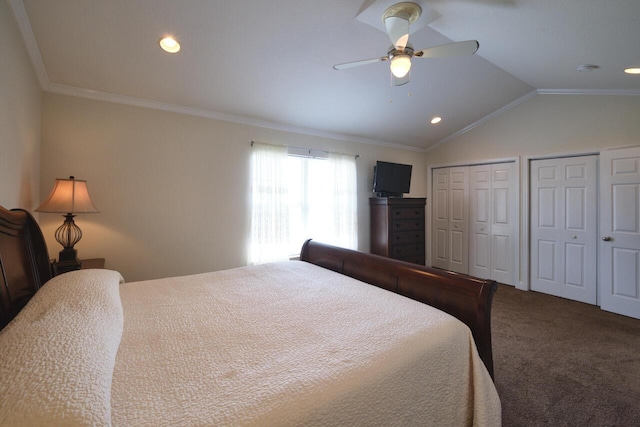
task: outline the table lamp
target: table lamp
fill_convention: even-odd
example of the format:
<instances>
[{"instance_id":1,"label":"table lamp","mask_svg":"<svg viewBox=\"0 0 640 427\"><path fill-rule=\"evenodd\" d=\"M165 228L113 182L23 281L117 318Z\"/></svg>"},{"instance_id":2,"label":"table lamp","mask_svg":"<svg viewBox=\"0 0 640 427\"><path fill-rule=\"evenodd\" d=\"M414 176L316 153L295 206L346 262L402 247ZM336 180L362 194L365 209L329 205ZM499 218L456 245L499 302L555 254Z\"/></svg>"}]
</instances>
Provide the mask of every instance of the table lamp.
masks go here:
<instances>
[{"instance_id":1,"label":"table lamp","mask_svg":"<svg viewBox=\"0 0 640 427\"><path fill-rule=\"evenodd\" d=\"M35 211L43 213L63 213L65 219L62 225L55 231L55 240L62 245L63 249L59 254L59 263L64 265L68 269L79 269L80 265L74 245L80 241L82 237L81 229L75 224L74 220L75 214L82 213L98 213L89 196L86 180L78 180L71 176L67 179L56 179L54 187L50 195Z\"/></svg>"}]
</instances>

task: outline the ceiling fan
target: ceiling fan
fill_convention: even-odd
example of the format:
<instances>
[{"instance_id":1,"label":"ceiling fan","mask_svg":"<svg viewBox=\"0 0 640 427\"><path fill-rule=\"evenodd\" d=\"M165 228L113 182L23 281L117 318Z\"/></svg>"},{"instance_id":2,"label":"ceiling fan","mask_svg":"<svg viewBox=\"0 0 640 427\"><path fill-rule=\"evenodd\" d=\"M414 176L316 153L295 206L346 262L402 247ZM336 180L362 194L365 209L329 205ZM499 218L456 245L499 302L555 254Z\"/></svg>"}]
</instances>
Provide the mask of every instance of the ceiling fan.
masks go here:
<instances>
[{"instance_id":1,"label":"ceiling fan","mask_svg":"<svg viewBox=\"0 0 640 427\"><path fill-rule=\"evenodd\" d=\"M334 65L333 69L340 70L382 61L390 61L390 68L394 81L394 85L399 86L409 82L409 71L411 67L411 61L412 57L423 58L438 58L473 55L479 49L479 43L475 40L448 43L416 51L408 42L409 36L409 26L416 21L423 11L419 5L408 2L401 2L388 7L382 17L387 32L392 42L392 46L390 47L386 56L350 62Z\"/></svg>"}]
</instances>

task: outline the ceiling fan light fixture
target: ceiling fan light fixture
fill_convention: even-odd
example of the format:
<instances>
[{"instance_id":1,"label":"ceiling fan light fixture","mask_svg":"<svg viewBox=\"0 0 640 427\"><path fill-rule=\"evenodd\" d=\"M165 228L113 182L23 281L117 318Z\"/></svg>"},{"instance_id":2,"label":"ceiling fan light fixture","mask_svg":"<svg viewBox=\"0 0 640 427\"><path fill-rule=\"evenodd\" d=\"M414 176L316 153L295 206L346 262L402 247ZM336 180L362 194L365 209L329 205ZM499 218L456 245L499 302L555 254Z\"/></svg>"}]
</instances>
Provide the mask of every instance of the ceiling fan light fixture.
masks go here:
<instances>
[{"instance_id":1,"label":"ceiling fan light fixture","mask_svg":"<svg viewBox=\"0 0 640 427\"><path fill-rule=\"evenodd\" d=\"M169 36L164 36L159 42L160 47L165 51L169 53L176 53L181 50L179 49L181 48L179 43L173 37Z\"/></svg>"},{"instance_id":2,"label":"ceiling fan light fixture","mask_svg":"<svg viewBox=\"0 0 640 427\"><path fill-rule=\"evenodd\" d=\"M629 67L631 68L626 68L624 71L625 73L630 74L640 75L640 67Z\"/></svg>"},{"instance_id":3,"label":"ceiling fan light fixture","mask_svg":"<svg viewBox=\"0 0 640 427\"><path fill-rule=\"evenodd\" d=\"M410 55L406 54L399 54L392 57L390 63L390 69L393 75L398 78L402 78L406 76L410 70L411 66L411 59Z\"/></svg>"}]
</instances>

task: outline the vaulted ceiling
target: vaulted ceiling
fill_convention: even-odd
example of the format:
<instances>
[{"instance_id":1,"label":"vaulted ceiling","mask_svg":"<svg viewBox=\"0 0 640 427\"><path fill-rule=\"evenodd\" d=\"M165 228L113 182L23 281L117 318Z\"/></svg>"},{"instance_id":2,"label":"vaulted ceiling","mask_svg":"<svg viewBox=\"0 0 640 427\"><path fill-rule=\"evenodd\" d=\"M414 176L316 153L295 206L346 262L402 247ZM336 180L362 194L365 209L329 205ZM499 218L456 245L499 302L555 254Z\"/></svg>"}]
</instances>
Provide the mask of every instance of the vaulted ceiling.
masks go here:
<instances>
[{"instance_id":1,"label":"vaulted ceiling","mask_svg":"<svg viewBox=\"0 0 640 427\"><path fill-rule=\"evenodd\" d=\"M640 96L640 76L623 73L625 67L640 67L640 0L414 0L429 20L411 33L410 42L417 50L453 41L477 39L481 47L474 56L436 59L413 58L409 85L392 86L388 61L337 71L331 67L338 63L385 56L391 42L374 15L397 1L333 0L8 0L17 18L43 90L169 110L232 121L351 140L403 146L420 151L445 141L537 93L623 94ZM178 54L167 54L158 47L158 40L165 34L173 34L183 47ZM599 66L593 71L577 71L585 63ZM435 115L444 118L437 126L429 122Z\"/></svg>"}]
</instances>

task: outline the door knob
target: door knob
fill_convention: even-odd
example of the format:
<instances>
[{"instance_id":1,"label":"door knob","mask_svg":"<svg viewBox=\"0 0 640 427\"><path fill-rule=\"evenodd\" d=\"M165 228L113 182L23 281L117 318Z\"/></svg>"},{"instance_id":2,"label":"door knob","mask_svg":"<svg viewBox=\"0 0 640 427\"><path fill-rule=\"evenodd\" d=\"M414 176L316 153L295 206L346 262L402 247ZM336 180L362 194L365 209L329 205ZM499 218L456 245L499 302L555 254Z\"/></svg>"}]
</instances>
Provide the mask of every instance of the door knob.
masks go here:
<instances>
[{"instance_id":1,"label":"door knob","mask_svg":"<svg viewBox=\"0 0 640 427\"><path fill-rule=\"evenodd\" d=\"M604 241L608 241L607 242L612 240L613 239L609 236L606 236L602 237L603 242Z\"/></svg>"}]
</instances>

